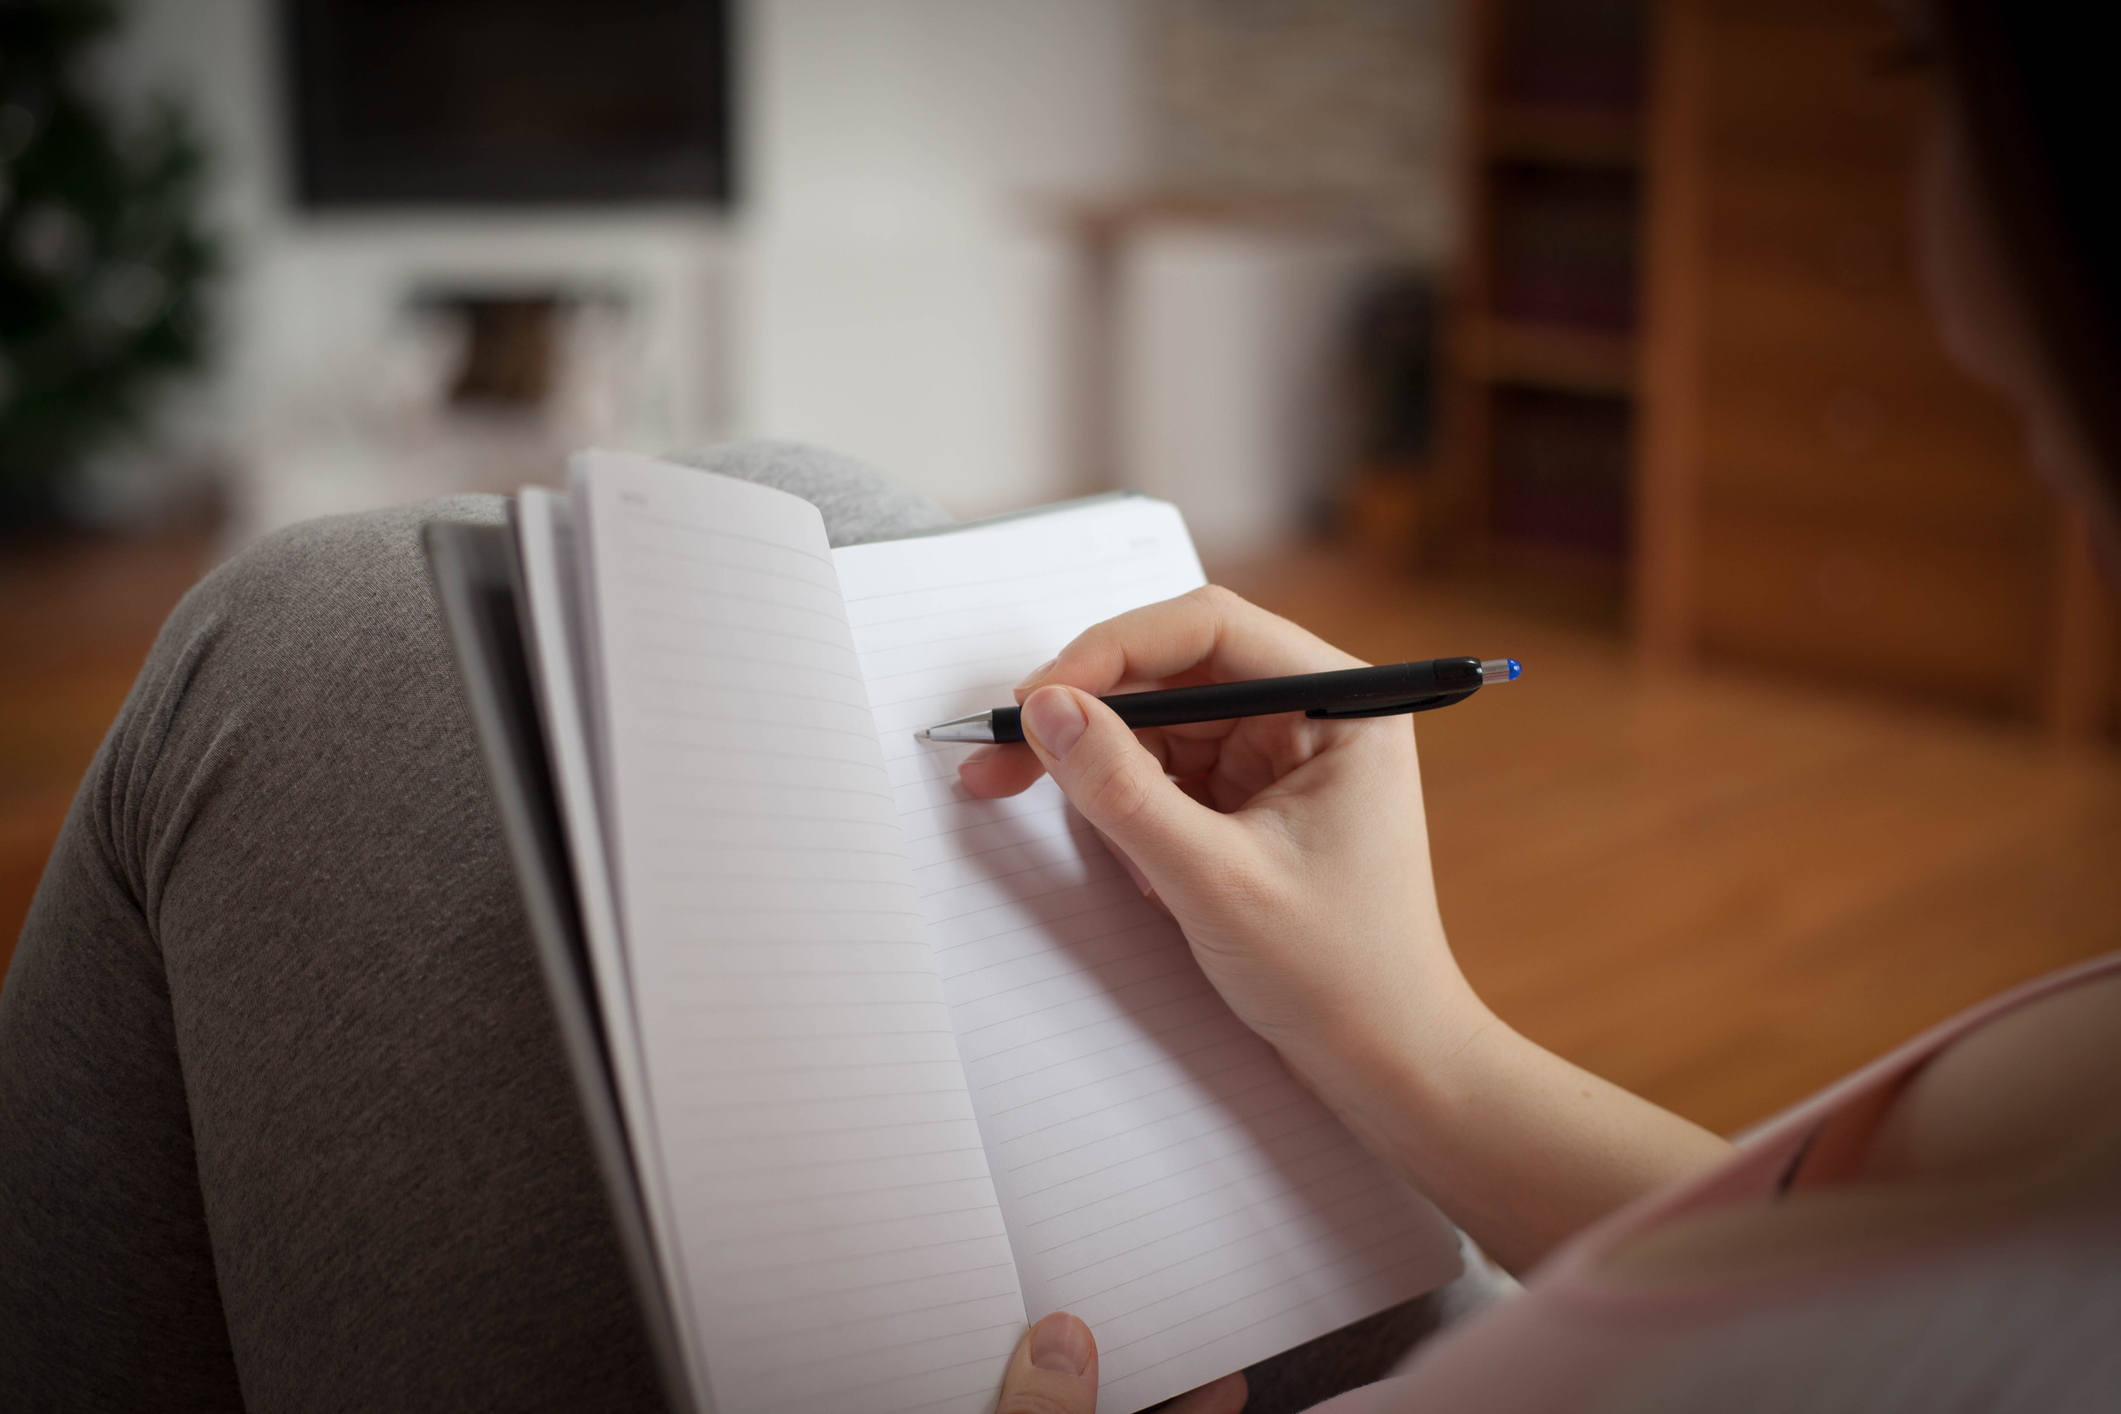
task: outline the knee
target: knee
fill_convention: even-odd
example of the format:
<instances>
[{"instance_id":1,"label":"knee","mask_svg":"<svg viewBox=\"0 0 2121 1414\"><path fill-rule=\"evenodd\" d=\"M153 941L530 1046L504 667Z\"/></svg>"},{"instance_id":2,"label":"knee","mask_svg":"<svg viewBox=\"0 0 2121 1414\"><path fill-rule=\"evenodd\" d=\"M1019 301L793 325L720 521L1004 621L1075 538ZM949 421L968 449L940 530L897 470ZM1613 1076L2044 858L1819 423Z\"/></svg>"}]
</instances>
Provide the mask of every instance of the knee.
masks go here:
<instances>
[{"instance_id":1,"label":"knee","mask_svg":"<svg viewBox=\"0 0 2121 1414\"><path fill-rule=\"evenodd\" d=\"M121 718L120 734L159 754L164 738L183 722L213 732L243 721L255 729L276 720L285 732L315 732L320 746L387 722L421 719L437 696L453 709L459 694L419 540L421 526L434 518L496 523L505 515L501 497L459 495L368 513L319 519L287 528L248 547L214 570L190 592L164 625Z\"/></svg>"},{"instance_id":2,"label":"knee","mask_svg":"<svg viewBox=\"0 0 2121 1414\"><path fill-rule=\"evenodd\" d=\"M364 513L325 517L289 526L246 547L207 576L193 593L202 607L223 615L240 614L249 626L267 626L284 618L300 621L303 627L321 617L337 617L379 625L431 600L419 531L430 520L450 520L495 524L506 518L504 497L459 494Z\"/></svg>"},{"instance_id":3,"label":"knee","mask_svg":"<svg viewBox=\"0 0 2121 1414\"><path fill-rule=\"evenodd\" d=\"M505 518L503 497L483 495L443 497L366 513L321 518L285 528L245 548L204 578L173 615L163 638L211 638L218 653L235 656L245 675L311 676L339 662L373 673L408 651L439 641L440 628L420 540L421 526L434 519L496 524Z\"/></svg>"},{"instance_id":4,"label":"knee","mask_svg":"<svg viewBox=\"0 0 2121 1414\"><path fill-rule=\"evenodd\" d=\"M297 525L260 541L219 567L190 592L165 624L92 769L86 809L153 918L164 878L180 854L261 856L266 843L316 836L317 859L333 855L332 831L387 837L413 823L389 802L419 799L423 786L457 793L477 786L475 748L419 543L420 525L439 517L494 522L503 514L497 497L462 497Z\"/></svg>"}]
</instances>

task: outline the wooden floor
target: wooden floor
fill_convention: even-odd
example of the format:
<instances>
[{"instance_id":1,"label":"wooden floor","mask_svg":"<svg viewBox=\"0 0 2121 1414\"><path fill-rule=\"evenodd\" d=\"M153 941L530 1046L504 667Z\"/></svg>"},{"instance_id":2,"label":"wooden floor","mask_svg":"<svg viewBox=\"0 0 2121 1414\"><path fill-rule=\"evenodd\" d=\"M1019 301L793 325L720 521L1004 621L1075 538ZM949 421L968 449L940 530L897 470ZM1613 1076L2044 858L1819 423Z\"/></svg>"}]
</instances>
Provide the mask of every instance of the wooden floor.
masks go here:
<instances>
[{"instance_id":1,"label":"wooden floor","mask_svg":"<svg viewBox=\"0 0 2121 1414\"><path fill-rule=\"evenodd\" d=\"M1750 1125L1972 1001L2066 963L2121 947L2121 760L2108 751L2058 754L2028 731L1725 672L1643 681L1617 638L1503 610L1476 593L1406 583L1349 556L1313 550L1219 572L1223 582L1373 662L1456 654L1517 657L1527 665L1521 682L1418 720L1434 861L1448 935L1476 989L1513 1025L1569 1058L1722 1132Z\"/></svg>"},{"instance_id":2,"label":"wooden floor","mask_svg":"<svg viewBox=\"0 0 2121 1414\"><path fill-rule=\"evenodd\" d=\"M201 535L151 540L69 540L28 546L0 543L0 970L5 970L42 867L84 771L109 726L167 613L209 565L209 540Z\"/></svg>"},{"instance_id":3,"label":"wooden floor","mask_svg":"<svg viewBox=\"0 0 2121 1414\"><path fill-rule=\"evenodd\" d=\"M1523 659L1523 681L1419 721L1437 872L1449 934L1475 984L1511 1023L1575 1060L1721 1131L1752 1123L1950 1012L2014 982L2121 945L2121 761L2109 753L2055 754L2029 732L1726 673L1644 682L1615 637L1502 606L1475 591L1413 584L1346 552L1312 548L1220 570L1224 582L1372 661L1467 653ZM76 543L0 561L0 966L72 792L166 611L207 562L203 542L175 540L127 547Z\"/></svg>"}]
</instances>

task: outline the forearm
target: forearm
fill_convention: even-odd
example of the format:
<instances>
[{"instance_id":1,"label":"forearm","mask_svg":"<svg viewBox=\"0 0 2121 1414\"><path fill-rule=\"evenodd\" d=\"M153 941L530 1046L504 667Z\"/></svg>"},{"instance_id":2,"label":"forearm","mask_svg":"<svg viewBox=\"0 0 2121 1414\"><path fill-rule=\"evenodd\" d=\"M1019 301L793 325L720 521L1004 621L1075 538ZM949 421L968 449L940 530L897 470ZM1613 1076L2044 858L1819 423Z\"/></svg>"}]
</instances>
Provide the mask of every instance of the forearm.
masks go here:
<instances>
[{"instance_id":1,"label":"forearm","mask_svg":"<svg viewBox=\"0 0 2121 1414\"><path fill-rule=\"evenodd\" d=\"M1561 1241L1624 1203L1721 1159L1731 1149L1727 1141L1546 1051L1509 1028L1469 994L1442 1025L1433 1015L1414 1038L1403 1037L1303 1066L1307 1078L1365 1144L1426 1195L1506 1268L1521 1272L1533 1266Z\"/></svg>"}]
</instances>

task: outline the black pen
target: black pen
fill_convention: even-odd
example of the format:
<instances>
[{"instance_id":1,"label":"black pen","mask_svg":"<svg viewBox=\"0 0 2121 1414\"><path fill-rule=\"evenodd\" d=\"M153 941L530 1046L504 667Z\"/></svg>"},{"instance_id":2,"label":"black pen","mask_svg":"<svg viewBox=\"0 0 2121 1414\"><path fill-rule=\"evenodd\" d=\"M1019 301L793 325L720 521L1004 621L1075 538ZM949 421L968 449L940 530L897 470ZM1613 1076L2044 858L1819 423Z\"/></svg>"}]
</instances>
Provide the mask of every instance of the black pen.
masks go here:
<instances>
[{"instance_id":1,"label":"black pen","mask_svg":"<svg viewBox=\"0 0 2121 1414\"><path fill-rule=\"evenodd\" d=\"M1517 660L1456 657L1364 668L1117 695L1101 698L1129 727L1153 727L1300 711L1315 719L1348 719L1397 715L1436 709L1464 700L1486 684L1514 681L1522 670ZM1024 741L1018 706L988 710L924 728L915 734L919 739L940 742L1011 743Z\"/></svg>"}]
</instances>

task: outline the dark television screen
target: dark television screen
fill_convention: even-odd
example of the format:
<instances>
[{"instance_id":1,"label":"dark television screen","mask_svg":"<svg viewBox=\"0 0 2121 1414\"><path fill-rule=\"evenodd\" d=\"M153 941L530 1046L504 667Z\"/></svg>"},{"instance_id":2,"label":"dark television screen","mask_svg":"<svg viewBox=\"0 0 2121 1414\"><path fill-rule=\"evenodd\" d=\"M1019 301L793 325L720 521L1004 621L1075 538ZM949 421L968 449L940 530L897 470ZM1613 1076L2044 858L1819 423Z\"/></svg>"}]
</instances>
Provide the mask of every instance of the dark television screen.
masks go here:
<instances>
[{"instance_id":1,"label":"dark television screen","mask_svg":"<svg viewBox=\"0 0 2121 1414\"><path fill-rule=\"evenodd\" d=\"M727 7L723 0L283 0L301 199L308 206L690 200L727 202L731 187Z\"/></svg>"}]
</instances>

